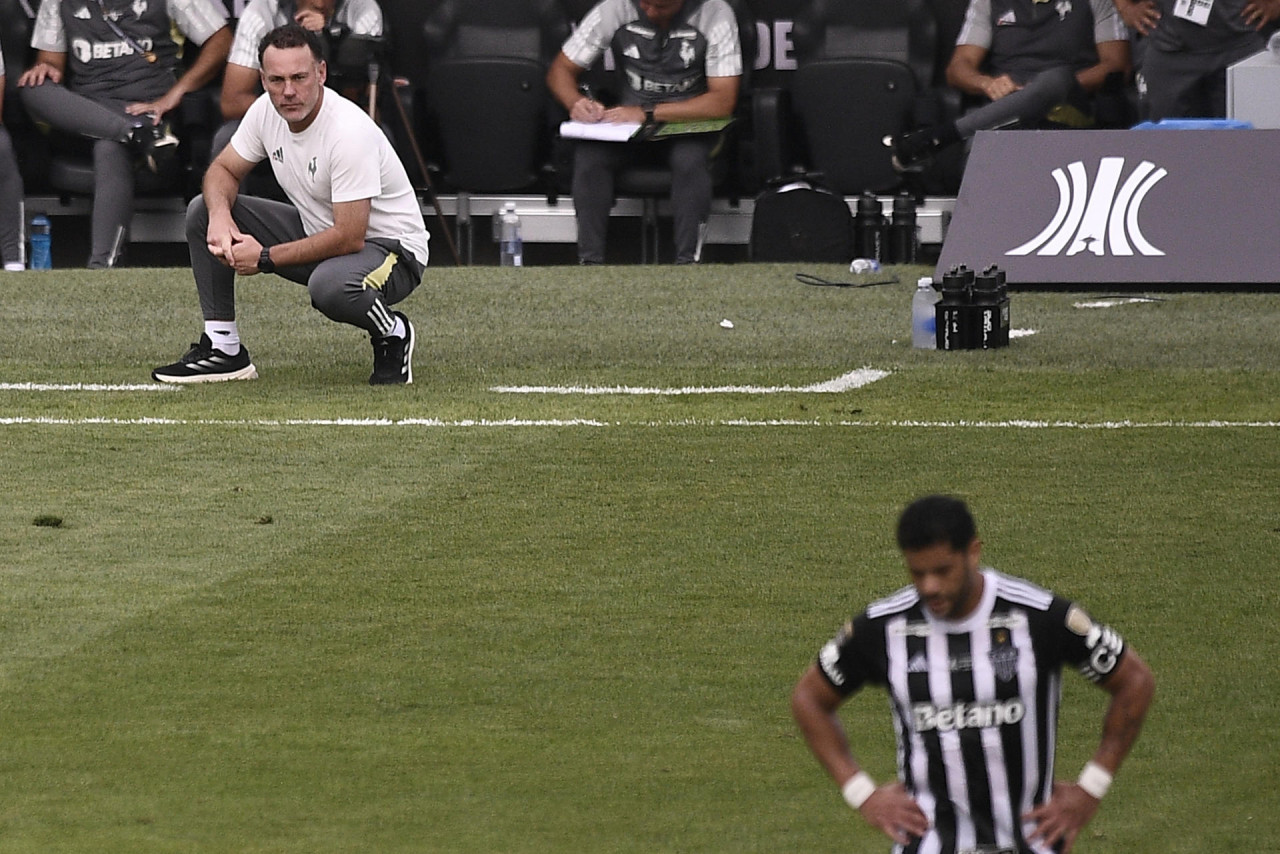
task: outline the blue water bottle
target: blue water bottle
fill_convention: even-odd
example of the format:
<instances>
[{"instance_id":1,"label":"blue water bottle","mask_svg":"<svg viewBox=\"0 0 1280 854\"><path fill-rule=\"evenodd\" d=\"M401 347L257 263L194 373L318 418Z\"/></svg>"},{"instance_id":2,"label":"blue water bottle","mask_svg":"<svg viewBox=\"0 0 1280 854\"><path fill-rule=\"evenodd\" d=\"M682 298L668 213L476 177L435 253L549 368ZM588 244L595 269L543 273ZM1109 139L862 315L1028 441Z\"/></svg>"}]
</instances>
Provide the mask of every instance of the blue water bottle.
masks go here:
<instances>
[{"instance_id":1,"label":"blue water bottle","mask_svg":"<svg viewBox=\"0 0 1280 854\"><path fill-rule=\"evenodd\" d=\"M30 268L34 270L51 269L51 223L48 217L42 214L38 214L31 220L30 243L31 247Z\"/></svg>"}]
</instances>

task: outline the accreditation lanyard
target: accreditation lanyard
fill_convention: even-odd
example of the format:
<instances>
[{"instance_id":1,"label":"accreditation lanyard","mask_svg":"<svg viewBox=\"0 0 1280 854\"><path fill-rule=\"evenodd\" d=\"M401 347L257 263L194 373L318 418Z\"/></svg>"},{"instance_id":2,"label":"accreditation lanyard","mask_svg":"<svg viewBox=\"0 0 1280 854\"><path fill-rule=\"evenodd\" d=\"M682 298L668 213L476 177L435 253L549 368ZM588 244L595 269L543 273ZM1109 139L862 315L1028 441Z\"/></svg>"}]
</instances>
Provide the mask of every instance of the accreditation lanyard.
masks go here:
<instances>
[{"instance_id":1,"label":"accreditation lanyard","mask_svg":"<svg viewBox=\"0 0 1280 854\"><path fill-rule=\"evenodd\" d=\"M115 34L126 42L136 51L144 57L148 63L156 63L157 55L152 51L142 48L138 42L122 30L108 13L105 4L105 0L97 0L97 4L102 14L104 22L112 29Z\"/></svg>"}]
</instances>

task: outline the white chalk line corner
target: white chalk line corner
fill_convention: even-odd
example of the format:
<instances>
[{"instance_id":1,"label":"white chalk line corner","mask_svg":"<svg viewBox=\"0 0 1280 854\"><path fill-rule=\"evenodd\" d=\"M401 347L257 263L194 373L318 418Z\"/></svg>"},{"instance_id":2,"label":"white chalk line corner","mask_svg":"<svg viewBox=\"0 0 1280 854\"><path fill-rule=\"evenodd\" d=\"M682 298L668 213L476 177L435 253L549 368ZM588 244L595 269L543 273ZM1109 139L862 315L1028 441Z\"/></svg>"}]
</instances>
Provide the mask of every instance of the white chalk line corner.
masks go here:
<instances>
[{"instance_id":1,"label":"white chalk line corner","mask_svg":"<svg viewBox=\"0 0 1280 854\"><path fill-rule=\"evenodd\" d=\"M591 395L628 395L661 396L728 394L825 394L838 393L858 389L889 376L891 372L865 367L845 373L832 379L805 386L760 386L750 385L693 387L585 386L558 386L536 385L512 386L494 386L489 389L493 393L510 394Z\"/></svg>"}]
</instances>

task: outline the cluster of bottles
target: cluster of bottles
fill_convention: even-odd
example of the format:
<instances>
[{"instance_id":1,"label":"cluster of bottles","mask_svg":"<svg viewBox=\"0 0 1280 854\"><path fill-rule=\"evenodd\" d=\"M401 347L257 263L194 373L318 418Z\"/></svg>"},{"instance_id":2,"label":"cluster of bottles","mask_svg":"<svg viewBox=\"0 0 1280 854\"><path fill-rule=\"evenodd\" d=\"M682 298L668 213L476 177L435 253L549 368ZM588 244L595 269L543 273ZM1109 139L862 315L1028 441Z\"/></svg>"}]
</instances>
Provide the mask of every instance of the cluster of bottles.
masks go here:
<instances>
[{"instance_id":1,"label":"cluster of bottles","mask_svg":"<svg viewBox=\"0 0 1280 854\"><path fill-rule=\"evenodd\" d=\"M964 265L954 266L943 276L938 300L935 305L936 348L942 350L987 349L1003 347L1009 345L1010 317L1010 303L1005 272L993 264L978 273Z\"/></svg>"},{"instance_id":2,"label":"cluster of bottles","mask_svg":"<svg viewBox=\"0 0 1280 854\"><path fill-rule=\"evenodd\" d=\"M891 216L885 217L880 200L872 193L866 192L857 199L853 225L855 252L859 259L876 262L873 268L882 263L907 264L916 263L919 255L919 238L917 220L917 204L912 195L906 192L898 194L892 201Z\"/></svg>"}]
</instances>

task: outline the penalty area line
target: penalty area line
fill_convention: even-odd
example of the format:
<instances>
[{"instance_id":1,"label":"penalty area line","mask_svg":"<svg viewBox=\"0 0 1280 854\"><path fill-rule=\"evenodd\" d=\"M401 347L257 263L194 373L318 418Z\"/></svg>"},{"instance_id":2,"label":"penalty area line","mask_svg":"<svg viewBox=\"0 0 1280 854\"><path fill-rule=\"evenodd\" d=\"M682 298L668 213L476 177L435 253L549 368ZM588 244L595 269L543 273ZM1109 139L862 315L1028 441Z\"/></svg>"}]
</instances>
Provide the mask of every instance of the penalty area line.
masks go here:
<instances>
[{"instance_id":1,"label":"penalty area line","mask_svg":"<svg viewBox=\"0 0 1280 854\"><path fill-rule=\"evenodd\" d=\"M888 376L891 372L865 367L826 381L804 386L758 386L754 385L664 388L660 387L610 386L497 386L489 388L491 392L507 394L605 395L632 395L665 396L719 394L820 394L839 393L863 387Z\"/></svg>"}]
</instances>

